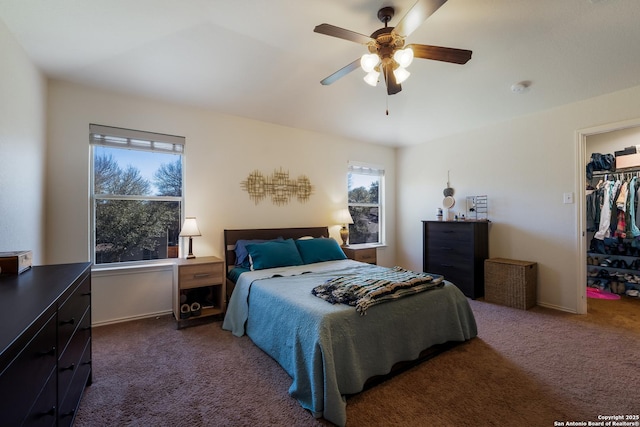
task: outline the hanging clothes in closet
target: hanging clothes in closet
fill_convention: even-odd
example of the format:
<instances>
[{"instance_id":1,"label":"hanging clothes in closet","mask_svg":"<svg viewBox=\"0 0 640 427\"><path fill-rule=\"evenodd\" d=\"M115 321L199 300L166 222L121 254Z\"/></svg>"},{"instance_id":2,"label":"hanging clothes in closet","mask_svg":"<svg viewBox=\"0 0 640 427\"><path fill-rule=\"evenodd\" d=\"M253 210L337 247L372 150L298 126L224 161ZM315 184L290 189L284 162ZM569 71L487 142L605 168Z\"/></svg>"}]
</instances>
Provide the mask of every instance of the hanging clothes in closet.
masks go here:
<instances>
[{"instance_id":1,"label":"hanging clothes in closet","mask_svg":"<svg viewBox=\"0 0 640 427\"><path fill-rule=\"evenodd\" d=\"M588 187L587 196L587 230L595 232L594 239L602 241L609 238L627 239L640 237L640 206L637 202L640 197L640 182L637 171L633 173L611 173L602 175L596 185Z\"/></svg>"}]
</instances>

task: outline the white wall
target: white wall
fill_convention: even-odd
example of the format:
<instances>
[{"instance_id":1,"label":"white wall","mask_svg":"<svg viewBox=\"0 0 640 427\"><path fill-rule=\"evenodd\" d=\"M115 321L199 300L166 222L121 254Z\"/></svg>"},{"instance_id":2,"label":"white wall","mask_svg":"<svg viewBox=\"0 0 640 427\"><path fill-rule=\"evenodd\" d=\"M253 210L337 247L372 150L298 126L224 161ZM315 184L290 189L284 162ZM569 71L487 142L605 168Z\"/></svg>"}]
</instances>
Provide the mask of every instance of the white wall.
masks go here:
<instances>
[{"instance_id":1,"label":"white wall","mask_svg":"<svg viewBox=\"0 0 640 427\"><path fill-rule=\"evenodd\" d=\"M171 311L172 297L173 264L161 264L141 269L129 269L102 271L92 271L92 325L99 325L148 317L167 313Z\"/></svg>"},{"instance_id":2,"label":"white wall","mask_svg":"<svg viewBox=\"0 0 640 427\"><path fill-rule=\"evenodd\" d=\"M4 23L0 19L0 50L2 58L0 62L0 251L31 250L33 254L33 265L42 264L44 257L44 182L46 147L45 142L45 80L10 33Z\"/></svg>"},{"instance_id":3,"label":"white wall","mask_svg":"<svg viewBox=\"0 0 640 427\"><path fill-rule=\"evenodd\" d=\"M436 208L441 206L443 190L447 180L447 170L451 170L451 185L456 191L456 199L462 203L466 196L487 194L489 199L490 239L490 256L538 262L538 304L574 312L578 311L578 269L584 269L584 254L579 254L579 214L577 204L563 204L563 193L570 192L576 197L583 194L584 170L579 171L577 130L640 117L640 87L591 99L466 133L452 136L430 143L398 150L397 161L398 263L413 269L422 269L421 219L435 219Z\"/></svg>"},{"instance_id":4,"label":"white wall","mask_svg":"<svg viewBox=\"0 0 640 427\"><path fill-rule=\"evenodd\" d=\"M287 227L329 225L332 236L339 240L339 225L332 219L336 210L346 206L346 181L347 161L353 160L381 165L386 171L387 232L386 247L378 249L379 264L391 266L395 263L395 149L362 143L334 136L279 126L204 110L90 88L59 81L49 81L48 138L49 149L47 181L47 262L52 263L84 261L89 259L89 124L93 123L177 135L186 136L185 163L185 215L196 217L203 236L192 239L195 256L223 256L223 229L228 228ZM295 201L278 207L267 200L256 205L241 188L240 184L255 169L268 174L281 167L293 177L306 175L316 190L307 203ZM104 292L99 289L105 286L123 292L119 276L106 276L94 277L94 310L104 313L117 312L121 299L138 298L134 291L126 295ZM140 312L151 313L171 309L170 298L165 306L139 307ZM160 292L165 292L171 283L159 282ZM94 316L94 323L108 321L107 317ZM138 315L132 312L118 314L118 318ZM96 295L113 296L108 301ZM113 308L102 308L103 303Z\"/></svg>"}]
</instances>

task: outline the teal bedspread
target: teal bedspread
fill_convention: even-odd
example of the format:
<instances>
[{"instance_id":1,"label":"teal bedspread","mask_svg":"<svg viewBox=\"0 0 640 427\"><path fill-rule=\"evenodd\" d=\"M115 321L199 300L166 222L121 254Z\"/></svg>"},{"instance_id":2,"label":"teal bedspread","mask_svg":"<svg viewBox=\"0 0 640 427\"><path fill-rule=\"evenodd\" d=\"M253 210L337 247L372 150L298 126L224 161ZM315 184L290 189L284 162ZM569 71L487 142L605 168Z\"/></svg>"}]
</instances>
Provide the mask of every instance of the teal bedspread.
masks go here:
<instances>
[{"instance_id":1,"label":"teal bedspread","mask_svg":"<svg viewBox=\"0 0 640 427\"><path fill-rule=\"evenodd\" d=\"M434 345L452 341L465 341L477 335L476 323L467 299L456 287L446 281L443 287L430 290L368 308L366 316L361 316L353 306L331 303L312 295L311 289L331 279L349 274L363 274L369 271L379 271L384 268L349 260L340 260L300 266L247 272L240 276L229 303L222 327L237 336L248 335L256 345L276 360L293 379L288 393L316 417L322 417L337 425L346 425L346 400L344 395L360 392L369 377L388 373L396 362L416 359L421 351Z\"/></svg>"}]
</instances>

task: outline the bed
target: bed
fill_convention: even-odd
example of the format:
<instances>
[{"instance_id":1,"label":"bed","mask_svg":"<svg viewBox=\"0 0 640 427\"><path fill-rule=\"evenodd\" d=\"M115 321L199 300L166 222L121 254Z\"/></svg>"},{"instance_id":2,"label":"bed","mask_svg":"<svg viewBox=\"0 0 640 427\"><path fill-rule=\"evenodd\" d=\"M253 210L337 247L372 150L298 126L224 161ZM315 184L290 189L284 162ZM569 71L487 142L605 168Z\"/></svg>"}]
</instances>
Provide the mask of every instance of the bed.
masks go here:
<instances>
[{"instance_id":1,"label":"bed","mask_svg":"<svg viewBox=\"0 0 640 427\"><path fill-rule=\"evenodd\" d=\"M329 280L357 275L384 273L388 269L347 259L333 251L338 245L329 236L327 227L304 228L241 230L224 230L230 297L222 328L238 336L246 335L260 348L276 360L293 379L288 393L316 417L321 417L337 425L346 425L346 396L362 391L372 380L388 374L401 362L419 360L432 349L469 340L477 335L476 323L467 299L455 286L445 280L436 288L372 306L359 313L353 305L333 304L312 294L313 289ZM268 252L266 258L277 251L267 249L289 246L292 241L299 246L302 263L289 260L265 262L259 249ZM242 267L236 266L236 248L251 248L253 257ZM331 251L309 252L311 244L332 247ZM311 242L305 243L300 238Z\"/></svg>"}]
</instances>

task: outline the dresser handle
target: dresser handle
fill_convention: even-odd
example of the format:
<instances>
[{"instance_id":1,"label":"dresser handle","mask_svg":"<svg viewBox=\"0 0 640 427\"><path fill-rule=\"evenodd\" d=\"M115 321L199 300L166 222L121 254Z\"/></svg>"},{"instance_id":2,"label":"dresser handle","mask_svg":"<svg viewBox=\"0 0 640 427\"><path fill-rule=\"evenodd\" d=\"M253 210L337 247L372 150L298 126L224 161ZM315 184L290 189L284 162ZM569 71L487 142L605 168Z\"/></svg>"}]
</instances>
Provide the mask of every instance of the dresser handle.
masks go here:
<instances>
[{"instance_id":1,"label":"dresser handle","mask_svg":"<svg viewBox=\"0 0 640 427\"><path fill-rule=\"evenodd\" d=\"M91 296L91 292L85 292L87 293L82 293L81 296Z\"/></svg>"},{"instance_id":2,"label":"dresser handle","mask_svg":"<svg viewBox=\"0 0 640 427\"><path fill-rule=\"evenodd\" d=\"M444 250L448 251L454 249L450 247L440 247L441 250Z\"/></svg>"},{"instance_id":3,"label":"dresser handle","mask_svg":"<svg viewBox=\"0 0 640 427\"><path fill-rule=\"evenodd\" d=\"M450 267L455 267L454 265L448 264L442 264L442 267L447 267L452 268Z\"/></svg>"},{"instance_id":4,"label":"dresser handle","mask_svg":"<svg viewBox=\"0 0 640 427\"><path fill-rule=\"evenodd\" d=\"M54 345L50 350L44 351L37 353L37 355L41 357L54 355L56 350L56 348Z\"/></svg>"},{"instance_id":5,"label":"dresser handle","mask_svg":"<svg viewBox=\"0 0 640 427\"><path fill-rule=\"evenodd\" d=\"M73 410L70 410L69 412L61 414L60 415L61 418L66 417L73 416L75 414L75 410L71 409Z\"/></svg>"},{"instance_id":6,"label":"dresser handle","mask_svg":"<svg viewBox=\"0 0 640 427\"><path fill-rule=\"evenodd\" d=\"M75 322L75 318L71 318L70 320L65 321L61 321L60 320L59 325L63 326L62 325L70 324L73 325Z\"/></svg>"},{"instance_id":7,"label":"dresser handle","mask_svg":"<svg viewBox=\"0 0 640 427\"><path fill-rule=\"evenodd\" d=\"M56 406L52 406L48 411L40 413L39 416L41 417L50 416L54 416L56 412Z\"/></svg>"},{"instance_id":8,"label":"dresser handle","mask_svg":"<svg viewBox=\"0 0 640 427\"><path fill-rule=\"evenodd\" d=\"M75 365L73 362L72 364L66 367L60 368L60 372L66 371L69 370L73 370L75 369Z\"/></svg>"},{"instance_id":9,"label":"dresser handle","mask_svg":"<svg viewBox=\"0 0 640 427\"><path fill-rule=\"evenodd\" d=\"M207 277L211 275L211 273L197 273L199 274L194 274L194 278L203 278Z\"/></svg>"}]
</instances>

